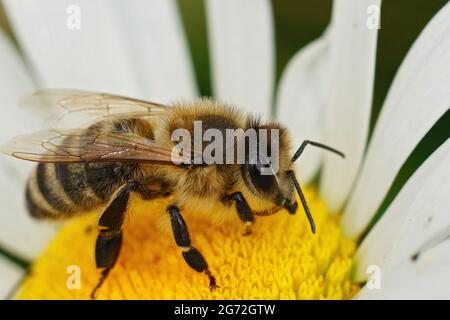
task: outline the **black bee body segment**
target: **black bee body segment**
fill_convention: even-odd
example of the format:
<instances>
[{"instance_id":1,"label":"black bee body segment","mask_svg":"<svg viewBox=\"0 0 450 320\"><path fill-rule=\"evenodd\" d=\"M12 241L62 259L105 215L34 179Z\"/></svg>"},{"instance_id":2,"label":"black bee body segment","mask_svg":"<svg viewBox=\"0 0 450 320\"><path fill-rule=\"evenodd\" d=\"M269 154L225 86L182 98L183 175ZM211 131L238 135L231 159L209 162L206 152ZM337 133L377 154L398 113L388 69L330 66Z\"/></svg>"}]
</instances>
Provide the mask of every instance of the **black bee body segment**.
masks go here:
<instances>
[{"instance_id":1,"label":"black bee body segment","mask_svg":"<svg viewBox=\"0 0 450 320\"><path fill-rule=\"evenodd\" d=\"M64 192L60 192L58 184L58 181L55 164L46 164L40 163L37 167L37 181L39 189L42 194L47 202L57 211L62 213L69 214L73 213L77 211L78 207Z\"/></svg>"},{"instance_id":2,"label":"black bee body segment","mask_svg":"<svg viewBox=\"0 0 450 320\"><path fill-rule=\"evenodd\" d=\"M58 180L63 190L70 199L77 205L85 209L93 208L99 205L102 201L91 187L91 184L88 179L88 174L86 168L88 164L72 163L62 164L56 162L55 167Z\"/></svg>"},{"instance_id":3,"label":"black bee body segment","mask_svg":"<svg viewBox=\"0 0 450 320\"><path fill-rule=\"evenodd\" d=\"M241 221L244 222L245 226L244 236L250 235L252 231L251 229L254 222L255 218L251 209L241 192L235 192L235 193L228 195L223 198L223 202L226 204L234 201L236 205L236 210Z\"/></svg>"},{"instance_id":4,"label":"black bee body segment","mask_svg":"<svg viewBox=\"0 0 450 320\"><path fill-rule=\"evenodd\" d=\"M122 181L128 177L123 177L123 173L122 168L127 165L125 164L106 162L100 162L96 163L89 163L85 164L85 168L87 179L88 185L90 189L95 195L95 196L103 201L107 200L113 195L116 190L124 181Z\"/></svg>"},{"instance_id":5,"label":"black bee body segment","mask_svg":"<svg viewBox=\"0 0 450 320\"><path fill-rule=\"evenodd\" d=\"M59 173L57 168L57 164L51 163L39 163L27 183L26 196L26 203L28 211L33 217L40 218L59 218L67 216L73 216L74 214L83 210L68 194L64 189L59 180Z\"/></svg>"},{"instance_id":6,"label":"black bee body segment","mask_svg":"<svg viewBox=\"0 0 450 320\"><path fill-rule=\"evenodd\" d=\"M203 256L195 247L191 246L191 242L188 229L186 224L184 220L178 207L172 205L167 208L167 212L169 213L174 239L177 245L182 251L182 255L187 264L193 269L198 272L205 272L209 279L210 285L210 289L213 290L218 287L217 286L215 278L211 273L208 268L208 264Z\"/></svg>"},{"instance_id":7,"label":"black bee body segment","mask_svg":"<svg viewBox=\"0 0 450 320\"><path fill-rule=\"evenodd\" d=\"M39 196L40 196L37 186L35 186L34 178L30 178L30 179L26 187L25 197L25 201L27 209L27 210L31 216L37 219L42 219L46 218L51 217L53 216L52 212L47 208L38 204L37 200L34 199ZM37 193L37 196L34 196L33 193Z\"/></svg>"}]
</instances>

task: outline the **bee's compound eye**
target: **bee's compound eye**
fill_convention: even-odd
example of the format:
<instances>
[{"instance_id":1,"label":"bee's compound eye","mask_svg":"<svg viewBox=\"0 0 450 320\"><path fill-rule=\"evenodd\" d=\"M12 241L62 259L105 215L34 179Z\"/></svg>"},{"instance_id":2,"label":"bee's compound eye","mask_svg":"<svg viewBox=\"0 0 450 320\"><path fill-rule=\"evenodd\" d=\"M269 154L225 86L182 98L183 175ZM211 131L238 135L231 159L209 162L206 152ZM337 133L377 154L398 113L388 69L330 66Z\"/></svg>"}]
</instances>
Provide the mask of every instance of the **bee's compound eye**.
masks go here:
<instances>
[{"instance_id":1,"label":"bee's compound eye","mask_svg":"<svg viewBox=\"0 0 450 320\"><path fill-rule=\"evenodd\" d=\"M246 166L248 174L252 184L260 191L265 192L271 191L275 185L276 180L274 174L267 174L271 170L263 170L263 168L270 169L270 165L265 165L259 163L255 164L247 164Z\"/></svg>"}]
</instances>

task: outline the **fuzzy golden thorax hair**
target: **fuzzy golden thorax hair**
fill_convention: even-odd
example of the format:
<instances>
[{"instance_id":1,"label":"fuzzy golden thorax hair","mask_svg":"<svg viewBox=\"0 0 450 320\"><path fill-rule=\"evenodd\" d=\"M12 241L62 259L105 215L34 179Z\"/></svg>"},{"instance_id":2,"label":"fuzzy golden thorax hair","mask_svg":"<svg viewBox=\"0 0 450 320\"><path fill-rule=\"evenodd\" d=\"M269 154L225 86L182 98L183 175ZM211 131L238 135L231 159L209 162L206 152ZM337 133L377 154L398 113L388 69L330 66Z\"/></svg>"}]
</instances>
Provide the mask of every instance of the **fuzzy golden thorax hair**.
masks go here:
<instances>
[{"instance_id":1,"label":"fuzzy golden thorax hair","mask_svg":"<svg viewBox=\"0 0 450 320\"><path fill-rule=\"evenodd\" d=\"M226 129L240 129L245 133L249 128L256 133L258 148L260 147L259 133L263 130L267 131L268 154L277 158L277 170L274 175L257 177L255 170L256 166L245 163L236 163L238 153L236 140L231 142L223 138L223 164L217 164L202 166L194 166L189 170L182 168L162 168L167 178L175 184L174 190L177 195L178 203L182 205L194 199L205 198L216 201L220 201L224 195L240 191L258 214L271 214L275 206L280 206L283 201L294 204L294 187L286 172L292 169L291 159L292 155L290 140L286 129L274 121L264 122L259 118L253 115L240 112L235 108L227 105L222 105L212 100L203 99L196 102L187 104L177 104L168 109L167 116L163 119L159 130L155 133L156 139L162 140L167 147L173 147L178 143L171 140L172 133L178 129L184 129L188 131L190 136L194 137L196 133L194 123L201 120L202 134L209 129L216 129L220 131L223 137L227 136ZM230 143L234 145L234 164L226 164L226 153ZM272 130L277 131L278 138L274 140L277 145L278 155L271 154ZM202 145L201 152L205 151L209 141ZM248 144L246 144L246 158L248 155ZM191 145L194 150L194 144L192 140Z\"/></svg>"}]
</instances>

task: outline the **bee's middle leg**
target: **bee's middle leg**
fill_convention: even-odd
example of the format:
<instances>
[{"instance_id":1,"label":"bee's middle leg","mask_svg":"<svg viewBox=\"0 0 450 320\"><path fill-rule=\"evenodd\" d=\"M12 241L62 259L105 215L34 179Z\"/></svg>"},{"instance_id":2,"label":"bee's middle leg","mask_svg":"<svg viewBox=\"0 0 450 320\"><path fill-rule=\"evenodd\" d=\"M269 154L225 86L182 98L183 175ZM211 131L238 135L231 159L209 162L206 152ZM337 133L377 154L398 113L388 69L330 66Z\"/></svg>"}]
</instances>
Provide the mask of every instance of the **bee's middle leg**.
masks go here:
<instances>
[{"instance_id":1,"label":"bee's middle leg","mask_svg":"<svg viewBox=\"0 0 450 320\"><path fill-rule=\"evenodd\" d=\"M181 249L183 257L187 264L193 269L198 272L205 272L209 279L211 291L218 287L215 278L209 270L208 265L205 259L199 251L195 247L191 246L191 242L187 226L183 218L179 209L175 206L170 206L166 209L170 215L171 224L174 237L177 246Z\"/></svg>"},{"instance_id":2,"label":"bee's middle leg","mask_svg":"<svg viewBox=\"0 0 450 320\"><path fill-rule=\"evenodd\" d=\"M244 222L245 229L243 235L246 236L252 234L252 226L255 219L251 209L248 204L241 192L235 192L235 193L228 195L223 198L223 202L226 203L233 201L236 203L236 210L241 221Z\"/></svg>"}]
</instances>

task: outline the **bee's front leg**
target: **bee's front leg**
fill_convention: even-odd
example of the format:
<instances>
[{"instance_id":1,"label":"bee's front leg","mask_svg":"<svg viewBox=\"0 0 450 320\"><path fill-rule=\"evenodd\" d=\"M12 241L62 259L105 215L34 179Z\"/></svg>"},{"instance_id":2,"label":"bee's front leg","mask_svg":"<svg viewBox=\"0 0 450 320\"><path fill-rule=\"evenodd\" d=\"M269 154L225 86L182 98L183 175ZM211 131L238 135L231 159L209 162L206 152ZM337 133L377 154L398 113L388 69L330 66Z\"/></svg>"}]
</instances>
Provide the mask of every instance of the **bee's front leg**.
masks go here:
<instances>
[{"instance_id":1,"label":"bee's front leg","mask_svg":"<svg viewBox=\"0 0 450 320\"><path fill-rule=\"evenodd\" d=\"M205 272L209 279L210 283L210 287L211 291L218 287L215 278L208 269L208 265L205 259L199 251L195 247L191 246L191 242L187 226L184 220L178 207L174 206L170 206L166 209L170 215L171 223L172 228L175 241L178 247L181 249L183 257L187 264L193 269L198 272Z\"/></svg>"},{"instance_id":2,"label":"bee's front leg","mask_svg":"<svg viewBox=\"0 0 450 320\"><path fill-rule=\"evenodd\" d=\"M236 208L239 218L244 222L245 228L243 235L246 236L252 234L252 226L255 219L253 214L247 202L241 192L235 192L235 193L228 195L223 198L223 203L228 203L231 201L235 201L236 205Z\"/></svg>"}]
</instances>

